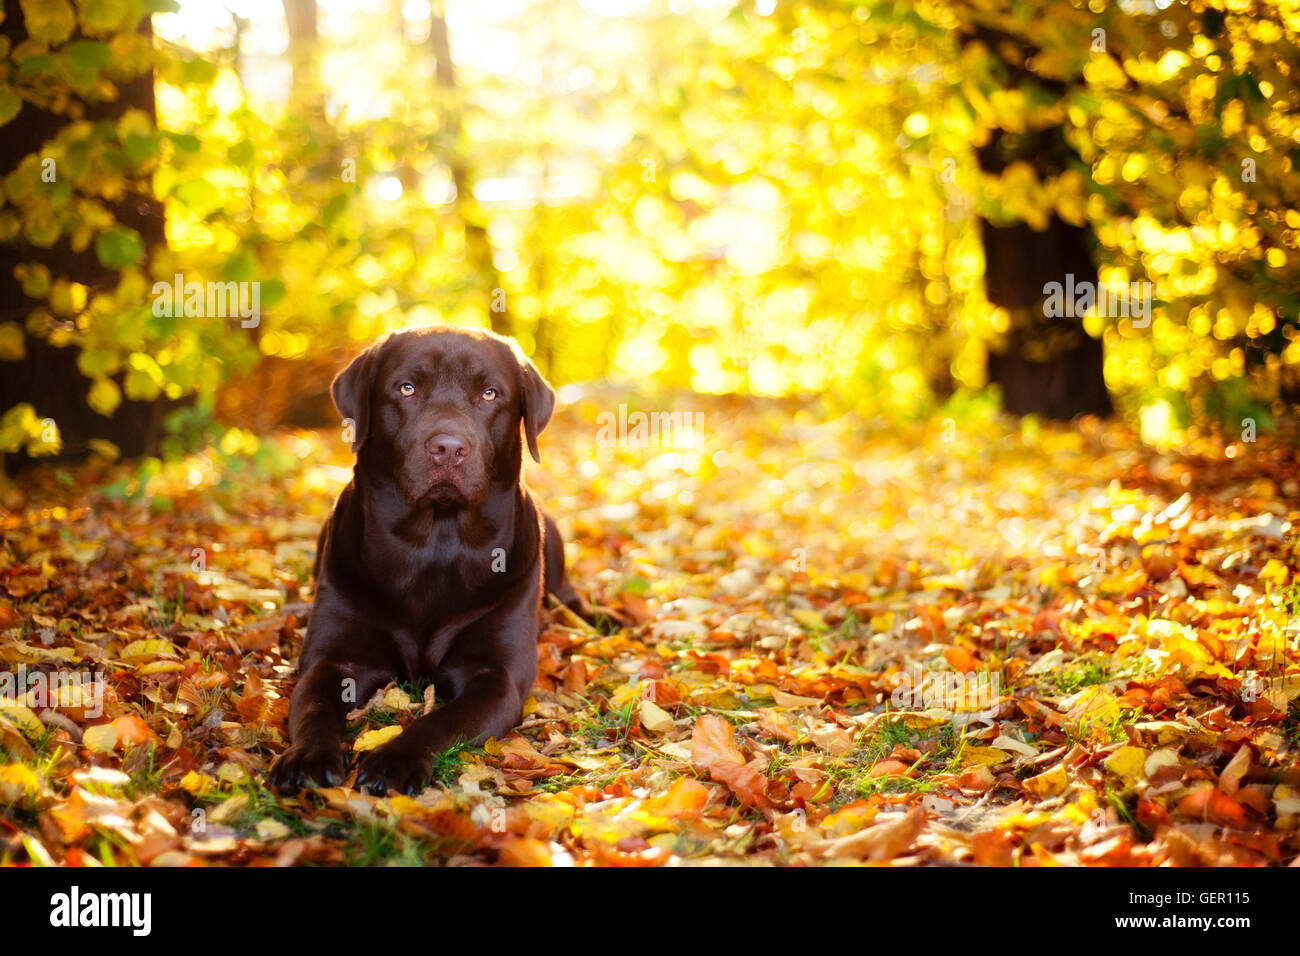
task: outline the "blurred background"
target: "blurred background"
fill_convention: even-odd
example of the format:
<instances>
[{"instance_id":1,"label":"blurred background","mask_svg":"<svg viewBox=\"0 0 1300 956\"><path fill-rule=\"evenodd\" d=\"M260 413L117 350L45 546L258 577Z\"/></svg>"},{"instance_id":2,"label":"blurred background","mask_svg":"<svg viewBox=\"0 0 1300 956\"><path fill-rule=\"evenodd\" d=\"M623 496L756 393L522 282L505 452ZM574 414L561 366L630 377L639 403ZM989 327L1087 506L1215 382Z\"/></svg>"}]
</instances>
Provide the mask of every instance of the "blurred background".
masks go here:
<instances>
[{"instance_id":1,"label":"blurred background","mask_svg":"<svg viewBox=\"0 0 1300 956\"><path fill-rule=\"evenodd\" d=\"M1268 429L1285 420L1300 390L1299 2L1238 0L865 2L820 0L4 0L0 61L0 443L10 468L39 456L173 451L216 440L233 449L274 427L338 424L327 394L331 376L365 343L390 328L441 322L490 328L516 338L555 384L607 379L651 390L818 396L835 410L899 420L982 402L1020 416L1121 415L1153 442L1174 442L1186 428ZM1053 318L1044 304L1049 283L1150 283L1150 314L1137 320L1086 307ZM158 306L157 284L256 283L257 320Z\"/></svg>"}]
</instances>

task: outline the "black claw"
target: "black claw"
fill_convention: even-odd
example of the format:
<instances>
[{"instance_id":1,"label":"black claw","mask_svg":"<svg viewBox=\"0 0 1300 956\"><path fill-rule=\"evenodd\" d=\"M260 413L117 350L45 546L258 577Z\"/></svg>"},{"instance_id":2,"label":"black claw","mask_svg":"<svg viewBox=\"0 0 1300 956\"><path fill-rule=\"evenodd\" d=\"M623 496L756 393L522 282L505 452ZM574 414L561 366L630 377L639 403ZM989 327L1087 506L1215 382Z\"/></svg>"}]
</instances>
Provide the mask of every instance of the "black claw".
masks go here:
<instances>
[{"instance_id":1,"label":"black claw","mask_svg":"<svg viewBox=\"0 0 1300 956\"><path fill-rule=\"evenodd\" d=\"M291 749L281 756L271 768L269 776L269 784L282 796L293 796L306 788L335 785L341 778L339 768L333 765L328 755L322 757L311 753L303 754L295 752ZM324 779L324 784L318 783Z\"/></svg>"}]
</instances>

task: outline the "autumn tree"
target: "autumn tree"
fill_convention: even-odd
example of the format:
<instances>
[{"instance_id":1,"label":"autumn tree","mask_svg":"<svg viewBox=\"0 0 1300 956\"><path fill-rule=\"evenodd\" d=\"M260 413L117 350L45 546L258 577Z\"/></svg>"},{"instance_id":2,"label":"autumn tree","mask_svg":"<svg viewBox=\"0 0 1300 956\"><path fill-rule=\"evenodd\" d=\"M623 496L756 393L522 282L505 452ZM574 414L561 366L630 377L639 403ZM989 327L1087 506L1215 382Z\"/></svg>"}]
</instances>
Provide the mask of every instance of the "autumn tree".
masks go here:
<instances>
[{"instance_id":1,"label":"autumn tree","mask_svg":"<svg viewBox=\"0 0 1300 956\"><path fill-rule=\"evenodd\" d=\"M153 135L155 104L151 57L152 33L144 4L137 1L102 4L27 3L5 0L2 32L7 76L0 80L0 123L4 123L3 168L6 189L0 213L0 407L7 412L0 427L0 449L19 453L6 464L16 466L27 453L46 454L60 447L69 454L83 453L93 439L107 439L130 455L156 448L164 409L160 394L140 380L150 377L149 363L106 362L90 368L83 346L109 331L97 326L108 308L129 307L143 300L136 271L146 262L149 248L164 243L162 208L147 184L158 154Z\"/></svg>"},{"instance_id":2,"label":"autumn tree","mask_svg":"<svg viewBox=\"0 0 1300 956\"><path fill-rule=\"evenodd\" d=\"M1046 210L1038 221L1000 220L986 210L979 221L984 258L984 284L989 303L1005 311L1010 323L1007 332L989 344L988 379L1000 388L1003 409L1014 414L1034 414L1066 420L1080 414L1110 415L1113 406L1104 380L1102 342L1085 331L1081 316L1051 315L1045 305L1048 288L1072 275L1075 284L1097 283L1098 271L1093 258L1098 243L1090 225L1065 222L1055 210ZM1039 181L1053 181L1068 170L1078 171L1083 163L1069 143L1059 115L1050 114L1046 126L1035 125L1039 120L1022 117L1009 127L989 128L975 151L981 173L998 178L1016 164L1027 164ZM1025 65L1041 52L991 28L968 23L960 36L963 53L969 54L972 46L991 61L985 68L1007 88L1021 92L1029 102L1059 101L1065 92L1064 84L1041 81Z\"/></svg>"}]
</instances>

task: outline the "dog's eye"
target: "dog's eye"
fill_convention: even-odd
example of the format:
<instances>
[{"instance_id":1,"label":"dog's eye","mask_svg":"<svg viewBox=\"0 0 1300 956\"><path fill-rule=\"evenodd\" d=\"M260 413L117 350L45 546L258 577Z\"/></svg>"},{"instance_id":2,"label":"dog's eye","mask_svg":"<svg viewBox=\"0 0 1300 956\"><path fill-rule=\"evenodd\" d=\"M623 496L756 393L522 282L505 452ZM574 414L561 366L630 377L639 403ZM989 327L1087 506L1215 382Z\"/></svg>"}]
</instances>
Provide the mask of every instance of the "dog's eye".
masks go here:
<instances>
[{"instance_id":1,"label":"dog's eye","mask_svg":"<svg viewBox=\"0 0 1300 956\"><path fill-rule=\"evenodd\" d=\"M399 391L401 395L409 397L415 393L415 386L409 382L403 382L399 387Z\"/></svg>"},{"instance_id":2,"label":"dog's eye","mask_svg":"<svg viewBox=\"0 0 1300 956\"><path fill-rule=\"evenodd\" d=\"M484 390L481 397L486 401L492 401L497 397L498 393L496 389L489 387Z\"/></svg>"}]
</instances>

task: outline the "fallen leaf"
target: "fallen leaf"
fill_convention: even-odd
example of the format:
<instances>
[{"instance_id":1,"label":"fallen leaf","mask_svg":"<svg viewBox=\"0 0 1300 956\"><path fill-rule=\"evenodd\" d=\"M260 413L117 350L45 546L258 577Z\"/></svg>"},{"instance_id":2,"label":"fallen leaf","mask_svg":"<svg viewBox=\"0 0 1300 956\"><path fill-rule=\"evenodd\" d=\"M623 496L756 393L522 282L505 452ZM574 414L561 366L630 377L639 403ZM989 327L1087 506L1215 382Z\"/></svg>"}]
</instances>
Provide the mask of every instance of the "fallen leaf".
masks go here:
<instances>
[{"instance_id":1,"label":"fallen leaf","mask_svg":"<svg viewBox=\"0 0 1300 956\"><path fill-rule=\"evenodd\" d=\"M402 734L402 727L398 725L392 725L367 731L358 736L353 745L353 749L356 753L373 750Z\"/></svg>"},{"instance_id":2,"label":"fallen leaf","mask_svg":"<svg viewBox=\"0 0 1300 956\"><path fill-rule=\"evenodd\" d=\"M803 848L817 858L824 859L848 858L878 861L892 859L905 851L921 832L926 820L926 811L918 804L902 816L877 823L849 835L826 840L816 840L805 843Z\"/></svg>"}]
</instances>

